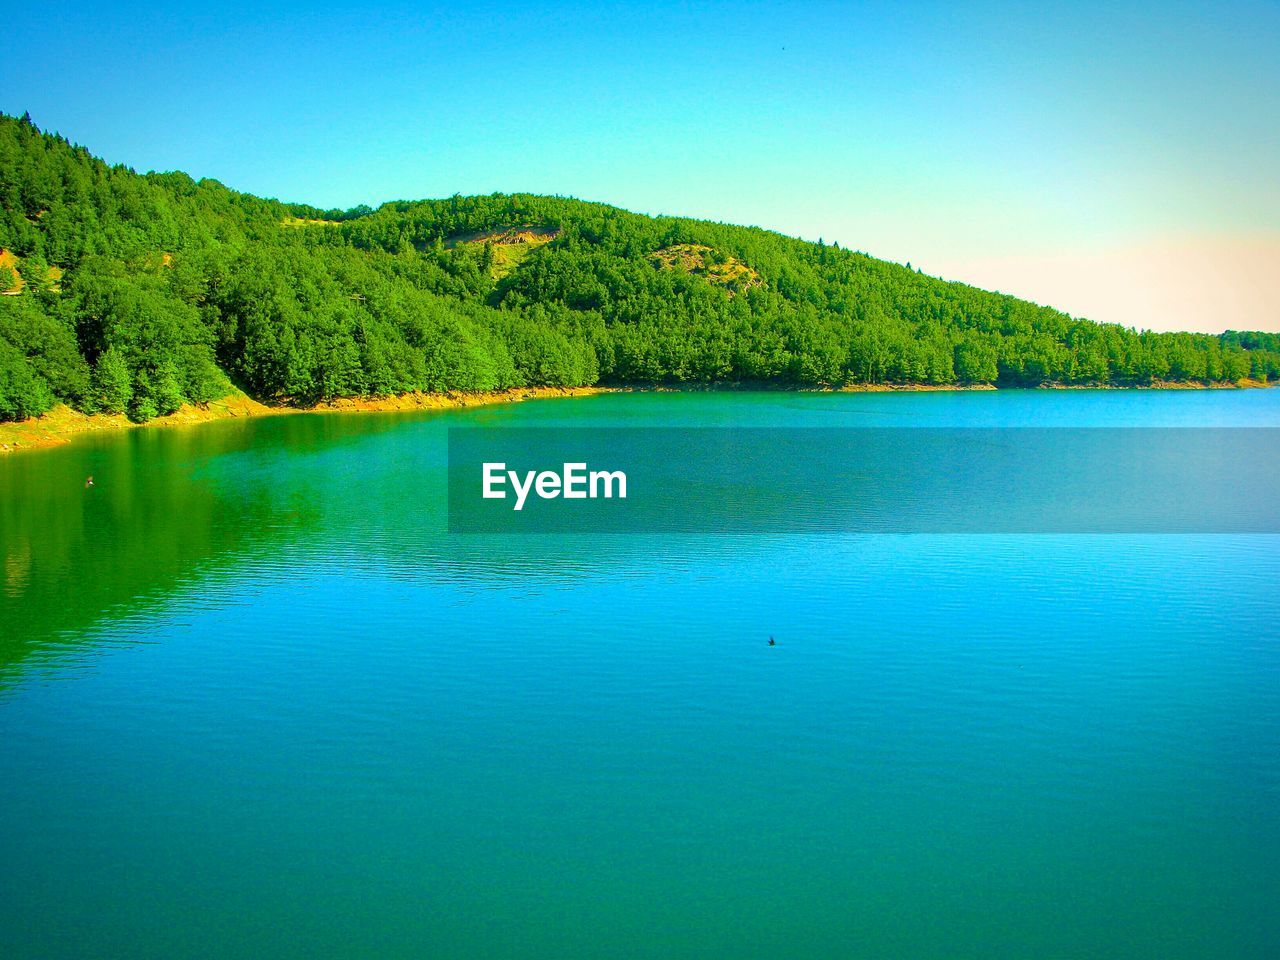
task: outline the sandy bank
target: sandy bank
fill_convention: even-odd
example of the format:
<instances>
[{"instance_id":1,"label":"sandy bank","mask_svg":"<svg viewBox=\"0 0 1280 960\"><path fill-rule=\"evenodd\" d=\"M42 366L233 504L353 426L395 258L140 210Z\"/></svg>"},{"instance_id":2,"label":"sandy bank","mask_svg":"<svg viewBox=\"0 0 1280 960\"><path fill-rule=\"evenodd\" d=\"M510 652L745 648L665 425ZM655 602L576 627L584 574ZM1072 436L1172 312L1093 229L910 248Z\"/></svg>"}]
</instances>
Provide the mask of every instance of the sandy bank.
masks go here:
<instances>
[{"instance_id":1,"label":"sandy bank","mask_svg":"<svg viewBox=\"0 0 1280 960\"><path fill-rule=\"evenodd\" d=\"M185 405L174 413L139 424L122 415L84 414L60 404L42 416L15 423L0 423L0 454L59 446L84 433L142 428L184 426L231 418L309 413L331 413L423 410L457 408L545 398L576 396L604 392L600 387L531 387L502 391L471 393L412 393L386 397L343 399L308 407L264 404L242 394L233 395L203 406Z\"/></svg>"}]
</instances>

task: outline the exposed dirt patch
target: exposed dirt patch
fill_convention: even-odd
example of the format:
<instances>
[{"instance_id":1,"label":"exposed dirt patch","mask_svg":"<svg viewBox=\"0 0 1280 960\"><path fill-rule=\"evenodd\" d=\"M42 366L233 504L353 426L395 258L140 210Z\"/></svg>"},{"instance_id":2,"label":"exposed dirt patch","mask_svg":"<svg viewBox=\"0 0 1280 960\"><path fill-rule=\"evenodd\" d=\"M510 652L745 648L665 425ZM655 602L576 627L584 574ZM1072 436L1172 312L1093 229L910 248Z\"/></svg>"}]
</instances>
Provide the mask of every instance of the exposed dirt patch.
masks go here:
<instances>
[{"instance_id":1,"label":"exposed dirt patch","mask_svg":"<svg viewBox=\"0 0 1280 960\"><path fill-rule=\"evenodd\" d=\"M492 251L491 275L495 281L510 273L534 250L554 240L559 234L555 231L547 228L524 226L498 231L486 231L459 235L447 241L447 248L488 246Z\"/></svg>"},{"instance_id":2,"label":"exposed dirt patch","mask_svg":"<svg viewBox=\"0 0 1280 960\"><path fill-rule=\"evenodd\" d=\"M445 246L452 247L464 244L482 244L488 242L496 246L503 246L523 244L537 246L550 242L558 236L557 232L548 228L529 226L522 226L496 231L491 230L458 235L449 239Z\"/></svg>"},{"instance_id":3,"label":"exposed dirt patch","mask_svg":"<svg viewBox=\"0 0 1280 960\"><path fill-rule=\"evenodd\" d=\"M13 295L21 292L24 282L18 273L18 258L10 251L6 249L0 249L0 268L6 268L12 272L14 283L10 284L6 281L0 288L0 294Z\"/></svg>"},{"instance_id":4,"label":"exposed dirt patch","mask_svg":"<svg viewBox=\"0 0 1280 960\"><path fill-rule=\"evenodd\" d=\"M678 270L687 273L703 276L710 282L724 288L731 295L764 284L757 272L737 259L719 252L710 247L696 244L677 244L659 250L650 255L649 260L656 268Z\"/></svg>"},{"instance_id":5,"label":"exposed dirt patch","mask_svg":"<svg viewBox=\"0 0 1280 960\"><path fill-rule=\"evenodd\" d=\"M0 288L0 295L16 295L22 292L26 286L26 282L19 273L20 258L7 249L0 249L0 268L7 268L13 272L15 283L4 288ZM58 266L47 266L46 273L48 288L56 292L60 289L60 282L64 271Z\"/></svg>"}]
</instances>

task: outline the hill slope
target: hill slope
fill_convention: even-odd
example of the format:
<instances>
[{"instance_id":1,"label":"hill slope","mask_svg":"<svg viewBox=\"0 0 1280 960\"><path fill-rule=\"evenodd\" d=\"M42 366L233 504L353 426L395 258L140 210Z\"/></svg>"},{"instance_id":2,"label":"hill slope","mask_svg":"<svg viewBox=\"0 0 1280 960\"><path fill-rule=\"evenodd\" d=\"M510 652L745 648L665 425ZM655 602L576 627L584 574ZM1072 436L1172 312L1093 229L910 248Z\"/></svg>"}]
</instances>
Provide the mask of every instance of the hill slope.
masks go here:
<instances>
[{"instance_id":1,"label":"hill slope","mask_svg":"<svg viewBox=\"0 0 1280 960\"><path fill-rule=\"evenodd\" d=\"M224 396L233 382L260 400L306 404L331 398L407 392L612 383L768 381L799 385L864 383L1143 384L1159 380L1216 382L1280 378L1280 337L1273 334L1151 334L1078 320L1049 308L930 277L857 253L755 229L667 217L653 218L583 201L527 195L460 197L334 212L262 199L180 173L138 175L12 117L0 119L0 420L32 417L61 400L83 411L126 412L137 421Z\"/></svg>"}]
</instances>

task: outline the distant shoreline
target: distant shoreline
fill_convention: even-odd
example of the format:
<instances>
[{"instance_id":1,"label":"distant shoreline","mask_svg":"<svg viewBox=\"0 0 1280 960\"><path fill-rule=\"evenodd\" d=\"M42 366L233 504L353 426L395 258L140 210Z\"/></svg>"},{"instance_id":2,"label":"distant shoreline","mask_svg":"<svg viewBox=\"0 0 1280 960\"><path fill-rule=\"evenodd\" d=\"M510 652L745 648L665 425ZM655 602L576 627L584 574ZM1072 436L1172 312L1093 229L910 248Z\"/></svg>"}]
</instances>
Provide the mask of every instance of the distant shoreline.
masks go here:
<instances>
[{"instance_id":1,"label":"distant shoreline","mask_svg":"<svg viewBox=\"0 0 1280 960\"><path fill-rule=\"evenodd\" d=\"M741 382L737 383L608 385L569 387L524 387L502 391L429 393L414 392L384 397L344 398L311 406L267 405L238 392L202 407L187 404L172 414L136 424L121 414L84 414L61 404L42 416L21 421L0 423L0 455L63 446L78 436L100 432L156 427L180 427L237 418L317 413L405 412L461 408L542 399L631 392L785 392L808 393L890 393L998 391L995 385L855 384L832 388L798 386L766 382ZM1057 390L1223 390L1269 388L1275 384L1245 379L1237 383L1156 382L1140 386L1044 384L1030 389Z\"/></svg>"}]
</instances>

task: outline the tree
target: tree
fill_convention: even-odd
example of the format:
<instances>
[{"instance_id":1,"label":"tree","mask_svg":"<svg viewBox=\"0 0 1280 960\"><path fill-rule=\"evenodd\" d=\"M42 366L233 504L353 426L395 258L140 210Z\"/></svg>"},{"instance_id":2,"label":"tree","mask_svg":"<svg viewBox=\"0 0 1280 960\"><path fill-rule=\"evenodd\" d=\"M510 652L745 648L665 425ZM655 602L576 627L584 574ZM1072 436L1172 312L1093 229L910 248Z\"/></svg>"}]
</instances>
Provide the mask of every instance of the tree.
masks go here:
<instances>
[{"instance_id":1,"label":"tree","mask_svg":"<svg viewBox=\"0 0 1280 960\"><path fill-rule=\"evenodd\" d=\"M152 388L151 393L156 409L160 415L168 415L177 411L183 404L185 397L176 365L172 360L166 359L159 364L151 381Z\"/></svg>"},{"instance_id":2,"label":"tree","mask_svg":"<svg viewBox=\"0 0 1280 960\"><path fill-rule=\"evenodd\" d=\"M92 399L99 411L111 414L120 414L129 409L133 391L129 371L121 353L116 347L111 347L100 355L94 367L92 382Z\"/></svg>"},{"instance_id":3,"label":"tree","mask_svg":"<svg viewBox=\"0 0 1280 960\"><path fill-rule=\"evenodd\" d=\"M18 351L0 338L0 420L21 420L45 413L54 404L54 395L48 384L35 372Z\"/></svg>"},{"instance_id":4,"label":"tree","mask_svg":"<svg viewBox=\"0 0 1280 960\"><path fill-rule=\"evenodd\" d=\"M967 340L956 345L954 366L956 375L961 383L968 384L993 383L999 375L996 350L988 343L977 340Z\"/></svg>"}]
</instances>

